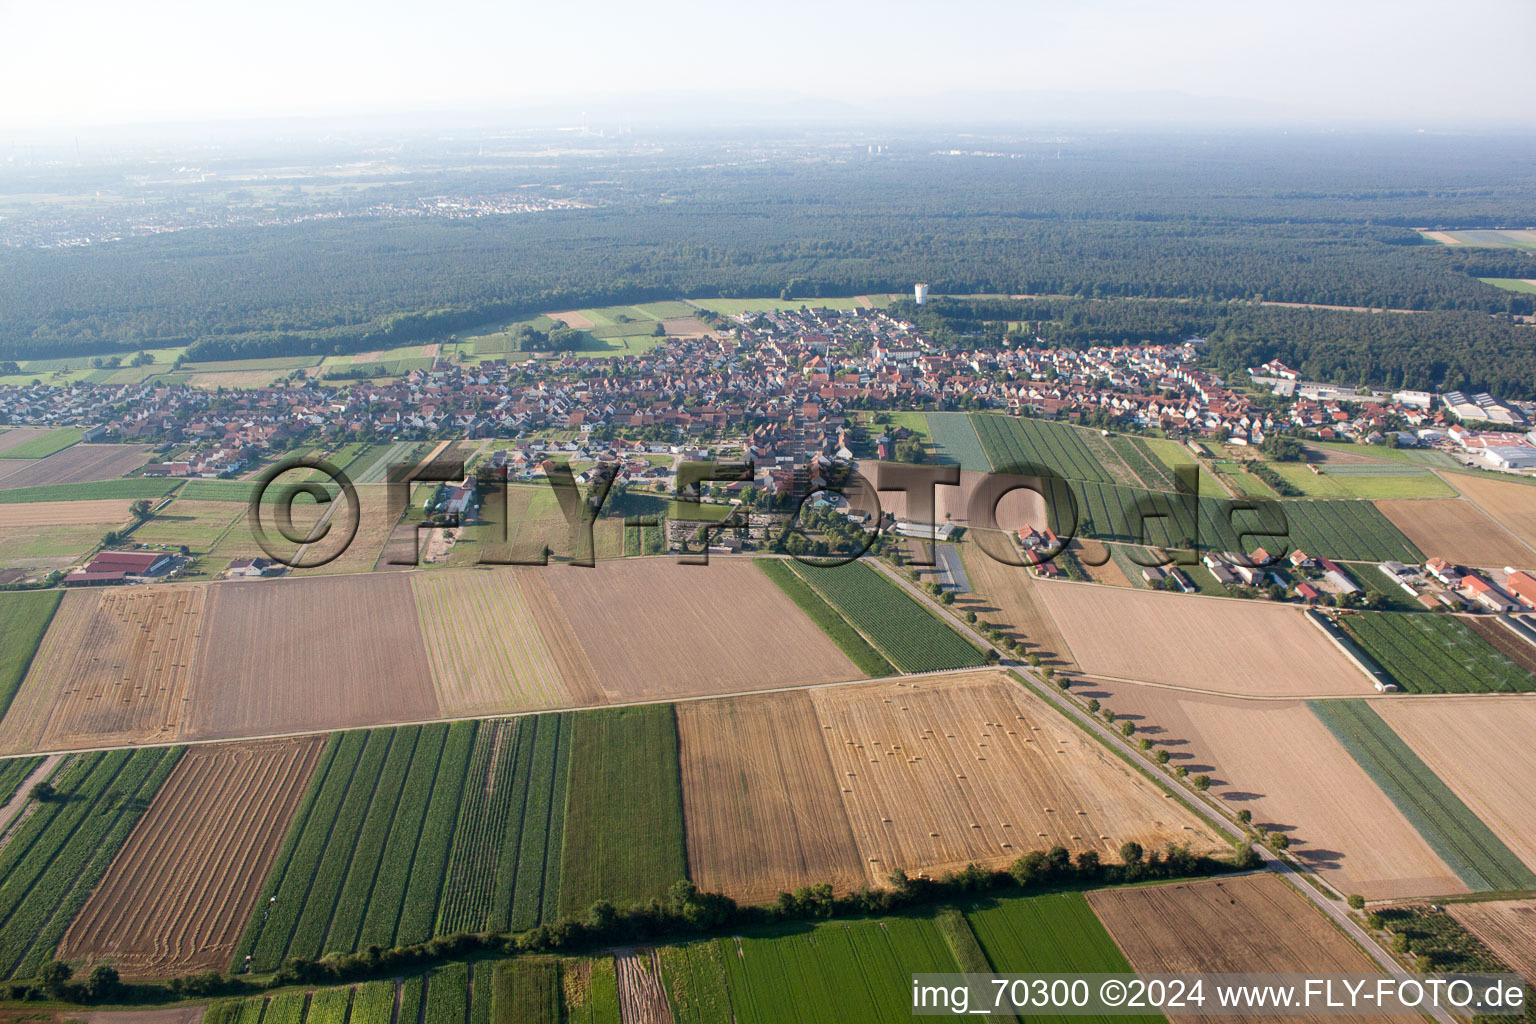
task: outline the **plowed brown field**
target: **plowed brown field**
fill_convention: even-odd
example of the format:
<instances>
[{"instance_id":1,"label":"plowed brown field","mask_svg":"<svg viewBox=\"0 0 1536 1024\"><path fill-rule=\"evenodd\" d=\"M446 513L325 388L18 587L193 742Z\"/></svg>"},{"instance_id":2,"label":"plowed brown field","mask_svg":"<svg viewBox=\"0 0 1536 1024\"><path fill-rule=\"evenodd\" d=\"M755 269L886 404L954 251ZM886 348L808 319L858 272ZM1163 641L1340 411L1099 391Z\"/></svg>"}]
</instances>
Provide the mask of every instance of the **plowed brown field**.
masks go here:
<instances>
[{"instance_id":1,"label":"plowed brown field","mask_svg":"<svg viewBox=\"0 0 1536 1024\"><path fill-rule=\"evenodd\" d=\"M1536 695L1511 695L1490 699L1486 697L1459 697L1378 701L1371 704L1384 720L1490 829L1528 866L1536 870L1536 817L1532 813L1532 793L1536 791L1536 757L1532 753L1532 736L1536 734Z\"/></svg>"},{"instance_id":2,"label":"plowed brown field","mask_svg":"<svg viewBox=\"0 0 1536 1024\"><path fill-rule=\"evenodd\" d=\"M1295 607L1271 603L1133 590L1055 581L1040 581L1038 592L1085 674L1171 684L1188 688L1249 695L1294 696L1373 693L1371 682Z\"/></svg>"},{"instance_id":3,"label":"plowed brown field","mask_svg":"<svg viewBox=\"0 0 1536 1024\"><path fill-rule=\"evenodd\" d=\"M1448 912L1508 966L1529 980L1536 979L1536 900L1457 903L1446 904Z\"/></svg>"},{"instance_id":4,"label":"plowed brown field","mask_svg":"<svg viewBox=\"0 0 1536 1024\"><path fill-rule=\"evenodd\" d=\"M1536 552L1468 501L1453 499L1411 499L1378 501L1375 505L1428 557L1438 557L1473 567L1536 567ZM1535 488L1527 499L1536 502ZM1459 482L1461 477L1452 477L1453 482Z\"/></svg>"},{"instance_id":5,"label":"plowed brown field","mask_svg":"<svg viewBox=\"0 0 1536 1024\"><path fill-rule=\"evenodd\" d=\"M184 694L195 661L194 642L205 606L205 586L155 586L67 593L42 640L21 688L0 729L0 750L16 752L175 740L183 716Z\"/></svg>"},{"instance_id":6,"label":"plowed brown field","mask_svg":"<svg viewBox=\"0 0 1536 1024\"><path fill-rule=\"evenodd\" d=\"M858 679L861 673L823 632L750 560L713 559L708 566L686 566L664 557L601 562L594 568L552 566L541 570L609 700L616 702L748 691L784 685Z\"/></svg>"},{"instance_id":7,"label":"plowed brown field","mask_svg":"<svg viewBox=\"0 0 1536 1024\"><path fill-rule=\"evenodd\" d=\"M1155 849L1169 842L1187 843L1198 853L1225 846L1198 819L1067 721L1007 674L993 671L924 680L822 688L810 691L846 809L871 884L885 884L895 868L934 874L967 865L1002 866L1030 850L1062 845L1072 851L1094 850L1107 860L1117 859L1120 846L1129 839Z\"/></svg>"},{"instance_id":8,"label":"plowed brown field","mask_svg":"<svg viewBox=\"0 0 1536 1024\"><path fill-rule=\"evenodd\" d=\"M1382 970L1327 919L1279 876L1268 872L1232 878L1090 892L1088 901L1134 969L1140 973L1257 973L1261 972L1376 973ZM1294 1017L1253 1015L1237 1016L1195 1016L1170 1013L1170 1021L1295 1021ZM1355 1015L1328 1018L1340 1021L1370 1022L1395 1018Z\"/></svg>"},{"instance_id":9,"label":"plowed brown field","mask_svg":"<svg viewBox=\"0 0 1536 1024\"><path fill-rule=\"evenodd\" d=\"M112 963L126 976L163 976L226 967L325 742L322 737L197 746L183 756L63 939L60 956Z\"/></svg>"},{"instance_id":10,"label":"plowed brown field","mask_svg":"<svg viewBox=\"0 0 1536 1024\"><path fill-rule=\"evenodd\" d=\"M90 444L76 444L30 466L24 471L6 476L2 483L5 489L50 484L64 484L102 481L116 479L145 464L150 447L146 445Z\"/></svg>"},{"instance_id":11,"label":"plowed brown field","mask_svg":"<svg viewBox=\"0 0 1536 1024\"><path fill-rule=\"evenodd\" d=\"M211 588L191 684L183 735L196 739L237 738L425 720L438 717L438 707L408 577L397 573L221 583Z\"/></svg>"},{"instance_id":12,"label":"plowed brown field","mask_svg":"<svg viewBox=\"0 0 1536 1024\"><path fill-rule=\"evenodd\" d=\"M866 884L866 873L852 834L812 701L805 691L679 703L677 712L690 879L707 891L723 892L743 902L762 903L799 886L829 881L840 892L851 892Z\"/></svg>"},{"instance_id":13,"label":"plowed brown field","mask_svg":"<svg viewBox=\"0 0 1536 1024\"><path fill-rule=\"evenodd\" d=\"M1072 655L1061 633L1039 598L1039 583L1030 577L1026 569L1000 563L968 540L961 545L962 556L973 591L966 595L958 595L954 607L962 613L975 610L980 622L993 624L1026 645L1027 653L1039 655L1044 666L1073 667Z\"/></svg>"},{"instance_id":14,"label":"plowed brown field","mask_svg":"<svg viewBox=\"0 0 1536 1024\"><path fill-rule=\"evenodd\" d=\"M1292 853L1342 891L1375 899L1460 893L1468 891L1395 806L1303 702L1231 699L1130 684L1095 683L1078 690L1136 724L1139 734L1171 752L1172 763L1213 777L1211 792L1235 809L1250 809L1255 823L1287 834Z\"/></svg>"},{"instance_id":15,"label":"plowed brown field","mask_svg":"<svg viewBox=\"0 0 1536 1024\"><path fill-rule=\"evenodd\" d=\"M1444 477L1466 497L1477 504L1485 513L1503 526L1528 546L1536 547L1536 485L1500 479L1484 474L1450 473Z\"/></svg>"}]
</instances>

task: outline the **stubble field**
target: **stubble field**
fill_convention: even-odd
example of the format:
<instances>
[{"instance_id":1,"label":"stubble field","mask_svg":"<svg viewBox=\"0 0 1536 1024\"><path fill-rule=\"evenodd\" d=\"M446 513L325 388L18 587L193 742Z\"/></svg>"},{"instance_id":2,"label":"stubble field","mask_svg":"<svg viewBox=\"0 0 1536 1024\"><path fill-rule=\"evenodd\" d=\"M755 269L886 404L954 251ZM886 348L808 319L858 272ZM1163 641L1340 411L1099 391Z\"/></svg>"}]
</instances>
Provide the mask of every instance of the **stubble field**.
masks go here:
<instances>
[{"instance_id":1,"label":"stubble field","mask_svg":"<svg viewBox=\"0 0 1536 1024\"><path fill-rule=\"evenodd\" d=\"M618 702L763 689L792 683L808 684L861 678L856 666L749 560L714 559L709 566L683 566L668 558L600 562L595 568L553 567L544 571L549 587L609 701Z\"/></svg>"},{"instance_id":2,"label":"stubble field","mask_svg":"<svg viewBox=\"0 0 1536 1024\"><path fill-rule=\"evenodd\" d=\"M1536 552L1469 502L1458 499L1432 499L1428 500L1398 500L1376 502L1379 509L1425 554L1472 567L1536 567ZM1536 502L1536 488L1526 499ZM1454 477L1460 484L1462 477Z\"/></svg>"},{"instance_id":3,"label":"stubble field","mask_svg":"<svg viewBox=\"0 0 1536 1024\"><path fill-rule=\"evenodd\" d=\"M359 575L308 579L221 583L210 590L184 725L187 738L206 739L257 736L431 719L439 712L408 577L397 575Z\"/></svg>"},{"instance_id":4,"label":"stubble field","mask_svg":"<svg viewBox=\"0 0 1536 1024\"><path fill-rule=\"evenodd\" d=\"M850 892L866 885L867 877L854 839L811 697L801 691L679 704L677 714L690 879L705 890L723 892L743 902L762 903L804 884L827 882L840 892Z\"/></svg>"},{"instance_id":5,"label":"stubble field","mask_svg":"<svg viewBox=\"0 0 1536 1024\"><path fill-rule=\"evenodd\" d=\"M1068 643L1078 664L1089 675L1169 684L1208 691L1270 696L1350 694L1372 691L1371 683L1294 607L1255 601L1240 601L1050 581L1038 588L1043 602Z\"/></svg>"},{"instance_id":6,"label":"stubble field","mask_svg":"<svg viewBox=\"0 0 1536 1024\"><path fill-rule=\"evenodd\" d=\"M440 705L446 714L454 715L485 711L534 709L600 703L601 692L579 673L567 673L544 639L530 597L543 589L533 577L544 570L521 571L510 566L491 569L412 574L411 581ZM574 689L566 683L568 674L577 684Z\"/></svg>"},{"instance_id":7,"label":"stubble field","mask_svg":"<svg viewBox=\"0 0 1536 1024\"><path fill-rule=\"evenodd\" d=\"M1075 853L1092 849L1108 860L1117 859L1120 846L1129 839L1155 849L1169 842L1187 843L1198 853L1223 846L1200 821L1002 672L979 672L940 679L815 689L811 694L852 830L871 885L883 884L896 867L936 874L972 863L1001 867L1026 852L1060 844Z\"/></svg>"},{"instance_id":8,"label":"stubble field","mask_svg":"<svg viewBox=\"0 0 1536 1024\"><path fill-rule=\"evenodd\" d=\"M1381 969L1286 882L1271 872L1216 880L1094 891L1086 898L1132 966L1139 973L1250 973L1261 972L1376 973ZM1285 1021L1295 1019L1281 1016L1212 1017L1172 1014L1170 1021ZM1354 1014L1330 1019L1364 1022L1384 1019Z\"/></svg>"},{"instance_id":9,"label":"stubble field","mask_svg":"<svg viewBox=\"0 0 1536 1024\"><path fill-rule=\"evenodd\" d=\"M205 606L204 586L166 586L151 588L67 593L36 653L22 687L0 727L0 750L29 753L42 749L69 749L107 744L164 742L176 739L184 714L184 697L196 657L194 649Z\"/></svg>"},{"instance_id":10,"label":"stubble field","mask_svg":"<svg viewBox=\"0 0 1536 1024\"><path fill-rule=\"evenodd\" d=\"M1536 821L1532 814L1531 795L1536 789L1536 762L1531 755L1531 738L1536 729L1536 697L1521 696L1489 700L1473 698L1409 699L1372 702L1372 708L1526 866L1536 869Z\"/></svg>"},{"instance_id":11,"label":"stubble field","mask_svg":"<svg viewBox=\"0 0 1536 1024\"><path fill-rule=\"evenodd\" d=\"M1454 903L1446 905L1451 916L1483 943L1502 961L1529 980L1536 977L1536 901L1505 900L1501 901Z\"/></svg>"},{"instance_id":12,"label":"stubble field","mask_svg":"<svg viewBox=\"0 0 1536 1024\"><path fill-rule=\"evenodd\" d=\"M1357 892L1374 899L1461 893L1468 890L1405 817L1302 701L1249 700L1192 694L1131 684L1099 685L1081 691L1135 724L1139 733L1170 752L1173 765L1184 765L1191 774L1210 774L1211 792L1237 810L1250 809L1255 823L1288 835L1291 853L1343 892Z\"/></svg>"},{"instance_id":13,"label":"stubble field","mask_svg":"<svg viewBox=\"0 0 1536 1024\"><path fill-rule=\"evenodd\" d=\"M1042 583L1031 577L1026 569L998 562L968 539L961 547L965 565L973 590L971 594L958 596L954 607L962 612L975 610L981 623L991 623L1025 644L1028 653L1039 655L1043 665L1059 668L1074 666L1072 653L1041 599Z\"/></svg>"},{"instance_id":14,"label":"stubble field","mask_svg":"<svg viewBox=\"0 0 1536 1024\"><path fill-rule=\"evenodd\" d=\"M321 737L197 746L183 756L65 936L60 956L113 963L124 976L163 976L226 967L261 884L272 863L324 744Z\"/></svg>"},{"instance_id":15,"label":"stubble field","mask_svg":"<svg viewBox=\"0 0 1536 1024\"><path fill-rule=\"evenodd\" d=\"M77 444L30 466L26 470L8 475L0 483L6 489L34 486L95 482L116 479L145 464L150 447L145 445L99 445Z\"/></svg>"},{"instance_id":16,"label":"stubble field","mask_svg":"<svg viewBox=\"0 0 1536 1024\"><path fill-rule=\"evenodd\" d=\"M0 504L0 529L28 528L98 524L107 525L122 525L129 519L131 501L119 498L68 502Z\"/></svg>"}]
</instances>

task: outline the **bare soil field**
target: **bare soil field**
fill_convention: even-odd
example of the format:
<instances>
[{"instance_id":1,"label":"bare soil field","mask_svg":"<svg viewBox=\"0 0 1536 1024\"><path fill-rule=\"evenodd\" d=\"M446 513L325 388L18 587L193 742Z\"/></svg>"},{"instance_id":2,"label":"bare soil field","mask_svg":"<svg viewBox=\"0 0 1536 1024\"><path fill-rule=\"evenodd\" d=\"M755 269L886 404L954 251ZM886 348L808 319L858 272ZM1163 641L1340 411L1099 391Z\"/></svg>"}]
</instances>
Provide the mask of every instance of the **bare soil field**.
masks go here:
<instances>
[{"instance_id":1,"label":"bare soil field","mask_svg":"<svg viewBox=\"0 0 1536 1024\"><path fill-rule=\"evenodd\" d=\"M973 863L1000 868L1027 851L1061 845L1074 853L1092 849L1108 860L1116 860L1121 844L1131 839L1151 850L1169 842L1188 843L1195 852L1215 851L1225 845L1191 814L1004 673L993 671L931 679L824 688L810 691L854 835L871 885L883 884L895 868L935 875Z\"/></svg>"},{"instance_id":2,"label":"bare soil field","mask_svg":"<svg viewBox=\"0 0 1536 1024\"><path fill-rule=\"evenodd\" d=\"M1342 891L1377 899L1464 893L1468 889L1437 856L1414 827L1302 701L1249 700L1185 693L1156 687L1099 683L1079 690L1135 724L1139 733L1170 752L1173 765L1184 765L1191 774L1210 774L1213 794L1237 810L1250 809L1255 824L1287 834L1292 853Z\"/></svg>"},{"instance_id":3,"label":"bare soil field","mask_svg":"<svg viewBox=\"0 0 1536 1024\"><path fill-rule=\"evenodd\" d=\"M1074 538L1068 546L1068 550L1077 556L1085 572L1092 582L1107 586L1132 587L1132 583L1118 563L1111 558L1107 547L1102 542Z\"/></svg>"},{"instance_id":4,"label":"bare soil field","mask_svg":"<svg viewBox=\"0 0 1536 1024\"><path fill-rule=\"evenodd\" d=\"M661 979L661 966L655 950L617 949L614 953L621 1020L627 1024L673 1024L674 1018Z\"/></svg>"},{"instance_id":5,"label":"bare soil field","mask_svg":"<svg viewBox=\"0 0 1536 1024\"><path fill-rule=\"evenodd\" d=\"M1446 908L1451 915L1508 966L1529 980L1536 977L1536 901L1500 901L1457 903L1446 904Z\"/></svg>"},{"instance_id":6,"label":"bare soil field","mask_svg":"<svg viewBox=\"0 0 1536 1024\"><path fill-rule=\"evenodd\" d=\"M670 557L599 562L595 568L553 566L540 570L609 700L617 702L748 691L790 684L820 683L861 678L861 673L836 646L774 583L748 560L716 558L707 566L679 565Z\"/></svg>"},{"instance_id":7,"label":"bare soil field","mask_svg":"<svg viewBox=\"0 0 1536 1024\"><path fill-rule=\"evenodd\" d=\"M227 967L262 884L280 846L325 742L317 737L194 746L183 756L63 939L61 956L111 963L125 976L166 976Z\"/></svg>"},{"instance_id":8,"label":"bare soil field","mask_svg":"<svg viewBox=\"0 0 1536 1024\"><path fill-rule=\"evenodd\" d=\"M951 522L958 526L977 526L989 529L1016 531L1030 525L1041 527L1047 525L1046 504L1040 493L1024 488L1005 490L1012 483L1017 483L1023 478L1011 478L977 471L960 470L958 485L939 485L933 488L934 522ZM871 483L876 489L882 510L899 518L916 517L916 508L909 509L905 491L893 488L897 470L888 463L875 462L865 467ZM975 524L970 519L971 502L985 500L976 496L979 491L996 502L991 523L980 517Z\"/></svg>"},{"instance_id":9,"label":"bare soil field","mask_svg":"<svg viewBox=\"0 0 1536 1024\"><path fill-rule=\"evenodd\" d=\"M1525 544L1536 548L1536 484L1501 480L1484 474L1450 473L1443 477L1488 515Z\"/></svg>"},{"instance_id":10,"label":"bare soil field","mask_svg":"<svg viewBox=\"0 0 1536 1024\"><path fill-rule=\"evenodd\" d=\"M454 716L484 711L524 710L599 703L602 695L593 687L584 687L578 695L565 685L560 664L543 638L524 581L549 569L498 567L492 569L414 573L410 577L442 713Z\"/></svg>"},{"instance_id":11,"label":"bare soil field","mask_svg":"<svg viewBox=\"0 0 1536 1024\"><path fill-rule=\"evenodd\" d=\"M1209 691L1269 696L1309 696L1374 692L1370 681L1295 607L1260 601L1246 601L1104 587L1056 581L1037 581L1040 596L1085 674L1168 684Z\"/></svg>"},{"instance_id":12,"label":"bare soil field","mask_svg":"<svg viewBox=\"0 0 1536 1024\"><path fill-rule=\"evenodd\" d=\"M1439 557L1472 567L1536 567L1536 552L1469 502L1461 499L1403 499L1376 502L1377 507L1428 557ZM1536 502L1536 488L1529 488L1528 501Z\"/></svg>"},{"instance_id":13,"label":"bare soil field","mask_svg":"<svg viewBox=\"0 0 1536 1024\"><path fill-rule=\"evenodd\" d=\"M663 328L668 336L684 338L696 338L703 337L711 333L712 328L703 321L695 317L677 317L662 320Z\"/></svg>"},{"instance_id":14,"label":"bare soil field","mask_svg":"<svg viewBox=\"0 0 1536 1024\"><path fill-rule=\"evenodd\" d=\"M1088 892L1087 900L1137 973L1250 973L1267 972L1378 973L1381 969L1332 923L1279 876L1266 872L1242 876L1163 885ZM1170 1021L1291 1021L1292 1017L1251 1015L1223 1017L1172 1014ZM1363 1023L1390 1018L1353 1014L1330 1019Z\"/></svg>"},{"instance_id":15,"label":"bare soil field","mask_svg":"<svg viewBox=\"0 0 1536 1024\"><path fill-rule=\"evenodd\" d=\"M130 501L118 499L79 501L0 504L0 529L96 524L111 525L126 524L130 515Z\"/></svg>"},{"instance_id":16,"label":"bare soil field","mask_svg":"<svg viewBox=\"0 0 1536 1024\"><path fill-rule=\"evenodd\" d=\"M1025 568L1000 563L978 548L969 535L961 545L962 556L973 591L969 594L957 596L954 607L963 615L965 611L976 611L979 622L992 624L1026 645L1027 653L1039 655L1043 665L1064 668L1073 667L1072 653L1057 626L1040 599L1040 582L1031 577Z\"/></svg>"},{"instance_id":17,"label":"bare soil field","mask_svg":"<svg viewBox=\"0 0 1536 1024\"><path fill-rule=\"evenodd\" d=\"M0 482L9 476L20 473L37 464L42 460L10 459L0 459ZM4 483L0 483L1 488Z\"/></svg>"},{"instance_id":18,"label":"bare soil field","mask_svg":"<svg viewBox=\"0 0 1536 1024\"><path fill-rule=\"evenodd\" d=\"M10 474L0 481L0 486L6 489L42 485L93 482L116 479L145 464L150 445L77 444L29 466L22 472Z\"/></svg>"},{"instance_id":19,"label":"bare soil field","mask_svg":"<svg viewBox=\"0 0 1536 1024\"><path fill-rule=\"evenodd\" d=\"M196 657L195 639L201 626L207 588L195 585L67 592L43 638L22 686L0 729L0 750L19 753L128 743L167 742L177 737L184 712L184 697Z\"/></svg>"},{"instance_id":20,"label":"bare soil field","mask_svg":"<svg viewBox=\"0 0 1536 1024\"><path fill-rule=\"evenodd\" d=\"M852 892L866 884L867 876L854 839L812 701L805 691L679 703L677 713L690 879L706 891L723 892L744 903L767 903L782 891L829 881L838 892Z\"/></svg>"},{"instance_id":21,"label":"bare soil field","mask_svg":"<svg viewBox=\"0 0 1536 1024\"><path fill-rule=\"evenodd\" d=\"M564 323L569 327L580 330L588 330L598 326L595 322L578 311L557 312L548 314L550 318Z\"/></svg>"},{"instance_id":22,"label":"bare soil field","mask_svg":"<svg viewBox=\"0 0 1536 1024\"><path fill-rule=\"evenodd\" d=\"M1498 650L1505 656L1529 672L1536 674L1536 647L1517 636L1512 632L1498 623L1485 618L1468 618L1462 620L1476 633Z\"/></svg>"},{"instance_id":23,"label":"bare soil field","mask_svg":"<svg viewBox=\"0 0 1536 1024\"><path fill-rule=\"evenodd\" d=\"M425 720L438 717L438 708L408 577L388 574L226 583L211 587L191 683L183 735L195 739L236 738Z\"/></svg>"},{"instance_id":24,"label":"bare soil field","mask_svg":"<svg viewBox=\"0 0 1536 1024\"><path fill-rule=\"evenodd\" d=\"M1536 789L1536 759L1532 755L1532 736L1536 734L1536 695L1512 695L1491 700L1472 697L1452 697L1431 700L1411 698L1373 702L1372 707L1442 780L1526 865L1536 870L1536 819L1532 813L1531 795Z\"/></svg>"}]
</instances>

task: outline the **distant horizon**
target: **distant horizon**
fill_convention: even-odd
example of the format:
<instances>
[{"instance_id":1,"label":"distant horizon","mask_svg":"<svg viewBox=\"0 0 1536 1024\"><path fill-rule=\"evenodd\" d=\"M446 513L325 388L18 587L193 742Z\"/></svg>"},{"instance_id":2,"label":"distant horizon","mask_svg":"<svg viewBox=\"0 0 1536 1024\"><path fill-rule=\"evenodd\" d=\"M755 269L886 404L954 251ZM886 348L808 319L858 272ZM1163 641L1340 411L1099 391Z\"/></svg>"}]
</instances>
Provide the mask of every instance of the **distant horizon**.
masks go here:
<instances>
[{"instance_id":1,"label":"distant horizon","mask_svg":"<svg viewBox=\"0 0 1536 1024\"><path fill-rule=\"evenodd\" d=\"M427 13L399 3L306 5L280 0L255 12L235 6L208 8L167 0L132 9L89 0L81 7L7 6L8 44L0 41L0 133L319 118L404 117L475 111L532 117L589 103L644 125L690 118L902 119L1054 126L1166 124L1536 130L1531 62L1500 58L1488 39L1528 39L1536 27L1536 7L1525 0L1464 0L1452 17L1434 0L1362 0L1349 4L1296 0L1279 19L1271 9L1199 0L1093 0L1067 8L1037 0L969 0L940 10L908 0L823 4L786 0L768 16L690 0L661 0L642 9L595 0L554 7L451 0Z\"/></svg>"}]
</instances>

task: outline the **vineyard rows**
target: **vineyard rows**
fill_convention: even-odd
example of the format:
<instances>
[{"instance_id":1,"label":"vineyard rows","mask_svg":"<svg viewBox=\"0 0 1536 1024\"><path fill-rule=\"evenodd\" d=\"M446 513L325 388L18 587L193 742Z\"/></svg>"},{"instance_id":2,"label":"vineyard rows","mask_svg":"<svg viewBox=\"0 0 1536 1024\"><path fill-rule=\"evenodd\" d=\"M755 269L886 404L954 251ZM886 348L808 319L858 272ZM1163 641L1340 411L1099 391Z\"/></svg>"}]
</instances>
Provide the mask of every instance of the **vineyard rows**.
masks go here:
<instances>
[{"instance_id":1,"label":"vineyard rows","mask_svg":"<svg viewBox=\"0 0 1536 1024\"><path fill-rule=\"evenodd\" d=\"M1528 692L1536 689L1536 678L1472 631L1464 622L1449 616L1438 615L1367 612L1348 616L1341 620L1345 628L1406 691L1417 693L1460 692Z\"/></svg>"}]
</instances>

